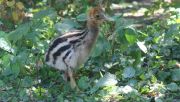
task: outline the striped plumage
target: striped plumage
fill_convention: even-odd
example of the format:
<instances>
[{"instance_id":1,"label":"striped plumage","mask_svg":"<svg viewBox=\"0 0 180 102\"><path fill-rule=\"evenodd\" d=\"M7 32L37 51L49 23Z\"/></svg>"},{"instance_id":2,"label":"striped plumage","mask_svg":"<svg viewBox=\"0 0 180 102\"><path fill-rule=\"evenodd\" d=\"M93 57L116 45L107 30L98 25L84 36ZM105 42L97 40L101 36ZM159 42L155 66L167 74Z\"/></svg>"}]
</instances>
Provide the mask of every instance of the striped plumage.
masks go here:
<instances>
[{"instance_id":1,"label":"striped plumage","mask_svg":"<svg viewBox=\"0 0 180 102\"><path fill-rule=\"evenodd\" d=\"M100 25L102 21L105 18L100 7L94 7L89 10L88 16L87 25L84 30L73 30L75 31L68 32L61 36L55 39L51 44L46 54L45 59L46 63L51 66L57 69L65 71L65 78L69 77L70 79L70 83L72 88L75 88L76 86L75 79L74 81L73 74L73 70L78 67L85 62L88 57L91 50L93 46L96 41L98 34L99 28L98 30L99 23Z\"/></svg>"}]
</instances>

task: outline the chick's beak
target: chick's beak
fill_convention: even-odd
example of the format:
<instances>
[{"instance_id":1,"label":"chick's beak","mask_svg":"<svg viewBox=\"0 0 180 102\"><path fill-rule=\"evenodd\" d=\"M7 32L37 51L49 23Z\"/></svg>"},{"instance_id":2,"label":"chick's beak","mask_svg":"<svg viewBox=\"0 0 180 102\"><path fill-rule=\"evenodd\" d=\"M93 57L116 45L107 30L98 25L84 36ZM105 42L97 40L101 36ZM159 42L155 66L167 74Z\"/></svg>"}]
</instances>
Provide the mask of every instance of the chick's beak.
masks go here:
<instances>
[{"instance_id":1,"label":"chick's beak","mask_svg":"<svg viewBox=\"0 0 180 102\"><path fill-rule=\"evenodd\" d=\"M114 21L110 16L103 14L101 15L104 17L102 17L104 21Z\"/></svg>"}]
</instances>

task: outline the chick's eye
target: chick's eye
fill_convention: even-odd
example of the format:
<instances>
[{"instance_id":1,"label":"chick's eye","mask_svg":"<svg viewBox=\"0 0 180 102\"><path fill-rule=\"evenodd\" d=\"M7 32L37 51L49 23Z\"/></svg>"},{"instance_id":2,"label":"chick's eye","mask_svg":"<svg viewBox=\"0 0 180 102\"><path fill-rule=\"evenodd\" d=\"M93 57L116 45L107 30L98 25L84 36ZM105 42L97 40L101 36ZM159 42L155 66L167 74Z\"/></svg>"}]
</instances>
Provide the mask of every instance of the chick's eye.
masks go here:
<instances>
[{"instance_id":1,"label":"chick's eye","mask_svg":"<svg viewBox=\"0 0 180 102\"><path fill-rule=\"evenodd\" d=\"M100 14L99 16L97 13L96 18L100 18Z\"/></svg>"}]
</instances>

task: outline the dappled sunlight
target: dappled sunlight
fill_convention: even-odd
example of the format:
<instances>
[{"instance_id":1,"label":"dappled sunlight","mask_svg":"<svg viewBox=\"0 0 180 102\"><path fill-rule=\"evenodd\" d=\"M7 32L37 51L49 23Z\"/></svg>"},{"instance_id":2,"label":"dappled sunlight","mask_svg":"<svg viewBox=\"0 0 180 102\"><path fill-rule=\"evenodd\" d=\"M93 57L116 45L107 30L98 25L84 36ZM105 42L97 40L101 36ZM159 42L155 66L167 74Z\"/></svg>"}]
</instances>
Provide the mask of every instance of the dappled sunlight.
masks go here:
<instances>
[{"instance_id":1,"label":"dappled sunlight","mask_svg":"<svg viewBox=\"0 0 180 102\"><path fill-rule=\"evenodd\" d=\"M180 98L179 94L180 90L180 11L180 0L99 0L31 0L27 2L24 0L0 0L0 85L0 102L75 102L179 102ZM73 77L77 85L77 90L72 88L72 76L71 81L64 71L60 71L49 66L45 62L45 57L48 47L52 45L52 41L65 33L76 29L77 30L68 34L71 34L70 39L66 36L64 40L60 39L55 43L53 47L57 44L58 47L54 51L49 53L50 59L63 57L62 59L67 63L66 58L72 59L66 48L61 47L71 43L72 51L76 51L79 46L86 43L79 30L86 28L87 23L94 25L98 22L91 22L88 20L101 20L100 16L92 12L93 17L88 16L88 10L95 6L96 6L102 9L99 14L103 13L105 19L99 26L97 41L94 38L88 39L89 42L94 41L95 46L91 46L92 50L89 56L86 56L87 61L82 60L82 65L73 72L76 72ZM98 29L90 29L90 33L87 33L93 35ZM78 56L82 55L89 47L84 50L77 50L82 52ZM75 35L76 31L79 35ZM57 52L56 55L52 53Z\"/></svg>"}]
</instances>

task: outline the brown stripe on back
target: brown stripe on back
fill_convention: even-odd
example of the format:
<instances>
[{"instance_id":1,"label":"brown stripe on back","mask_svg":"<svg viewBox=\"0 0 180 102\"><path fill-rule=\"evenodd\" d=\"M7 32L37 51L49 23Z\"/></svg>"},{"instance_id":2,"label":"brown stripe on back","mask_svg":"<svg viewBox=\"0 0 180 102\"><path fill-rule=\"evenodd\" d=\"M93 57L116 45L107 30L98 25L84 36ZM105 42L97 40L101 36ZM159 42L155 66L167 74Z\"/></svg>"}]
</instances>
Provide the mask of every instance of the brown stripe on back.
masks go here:
<instances>
[{"instance_id":1,"label":"brown stripe on back","mask_svg":"<svg viewBox=\"0 0 180 102\"><path fill-rule=\"evenodd\" d=\"M66 64L65 60L71 52L71 50L67 51L69 52L66 52L65 56L62 57L64 58L62 58L64 63L65 63L68 68L67 62Z\"/></svg>"},{"instance_id":2,"label":"brown stripe on back","mask_svg":"<svg viewBox=\"0 0 180 102\"><path fill-rule=\"evenodd\" d=\"M70 44L74 44L73 45L79 42L87 35L88 31L88 29L84 29L86 30L82 30L83 31L79 32L80 30L74 31L77 32L73 34L69 34L69 36L67 32L64 36L61 36L58 38L54 40L49 49L47 53L45 61L47 61L45 62L49 61L49 58L50 52L60 44L67 41L69 37L70 38L75 37L81 36L80 37L74 40L72 40L71 39ZM60 56L60 54L62 54L57 52L53 54L53 58L55 58L54 60L56 60L56 57L55 57L56 55ZM59 48L58 50L60 50Z\"/></svg>"},{"instance_id":3,"label":"brown stripe on back","mask_svg":"<svg viewBox=\"0 0 180 102\"><path fill-rule=\"evenodd\" d=\"M68 41L72 44L75 44L80 42L84 39L88 32L88 30L86 30L83 32L83 36L80 37L74 40Z\"/></svg>"},{"instance_id":4,"label":"brown stripe on back","mask_svg":"<svg viewBox=\"0 0 180 102\"><path fill-rule=\"evenodd\" d=\"M88 30L84 29L86 30L82 30L82 32L78 32L74 34L69 34L68 36L68 32L67 35L62 36L62 37L65 38L77 37L82 35ZM72 32L73 32L73 31L72 30Z\"/></svg>"},{"instance_id":5,"label":"brown stripe on back","mask_svg":"<svg viewBox=\"0 0 180 102\"><path fill-rule=\"evenodd\" d=\"M54 41L48 50L48 52L46 56L46 62L49 61L49 55L52 50L56 47L57 47L57 45L65 41L67 41L67 39L65 38L58 38L54 40Z\"/></svg>"},{"instance_id":6,"label":"brown stripe on back","mask_svg":"<svg viewBox=\"0 0 180 102\"><path fill-rule=\"evenodd\" d=\"M60 54L62 53L71 47L71 45L69 44L64 46L63 46L58 49L53 55L54 61L53 59L53 63L54 65L56 61L58 56L62 55Z\"/></svg>"},{"instance_id":7,"label":"brown stripe on back","mask_svg":"<svg viewBox=\"0 0 180 102\"><path fill-rule=\"evenodd\" d=\"M68 38L79 36L83 35L83 34L86 30L82 31L81 33L79 32L76 33L78 34L66 35L65 33L65 35L58 38L54 40L52 44L48 50L45 60L46 62L49 61L49 55L51 51L61 43L65 42L65 40L66 42Z\"/></svg>"}]
</instances>

